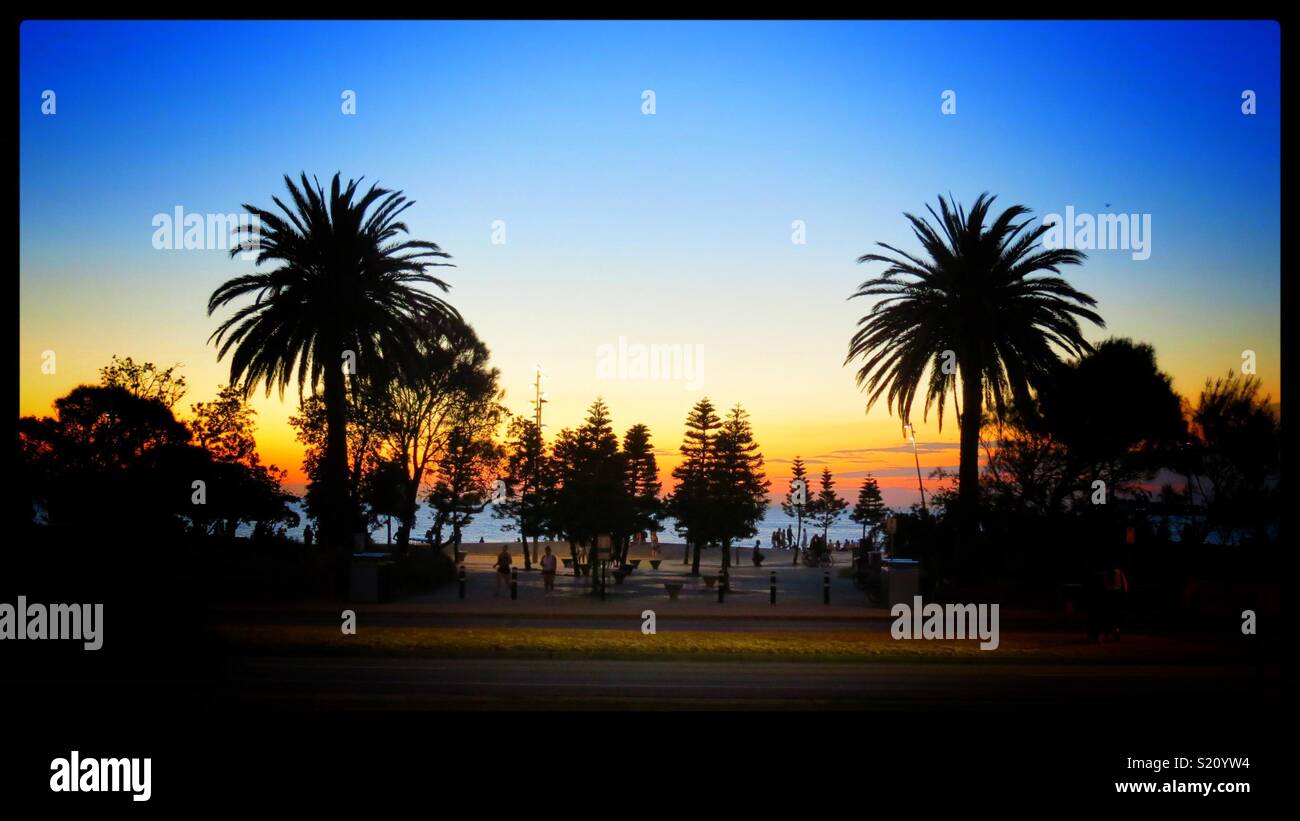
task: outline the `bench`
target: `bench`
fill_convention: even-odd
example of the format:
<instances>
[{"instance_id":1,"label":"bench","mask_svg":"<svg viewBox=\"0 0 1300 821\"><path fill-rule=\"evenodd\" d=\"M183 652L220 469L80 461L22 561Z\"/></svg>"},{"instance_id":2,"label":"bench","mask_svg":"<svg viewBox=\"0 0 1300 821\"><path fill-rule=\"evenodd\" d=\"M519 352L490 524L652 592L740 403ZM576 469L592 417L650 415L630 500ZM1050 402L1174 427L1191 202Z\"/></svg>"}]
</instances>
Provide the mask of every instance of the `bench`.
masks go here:
<instances>
[{"instance_id":1,"label":"bench","mask_svg":"<svg viewBox=\"0 0 1300 821\"><path fill-rule=\"evenodd\" d=\"M679 582L665 582L664 587L670 598L674 600L678 599L679 594L683 586L683 584Z\"/></svg>"}]
</instances>

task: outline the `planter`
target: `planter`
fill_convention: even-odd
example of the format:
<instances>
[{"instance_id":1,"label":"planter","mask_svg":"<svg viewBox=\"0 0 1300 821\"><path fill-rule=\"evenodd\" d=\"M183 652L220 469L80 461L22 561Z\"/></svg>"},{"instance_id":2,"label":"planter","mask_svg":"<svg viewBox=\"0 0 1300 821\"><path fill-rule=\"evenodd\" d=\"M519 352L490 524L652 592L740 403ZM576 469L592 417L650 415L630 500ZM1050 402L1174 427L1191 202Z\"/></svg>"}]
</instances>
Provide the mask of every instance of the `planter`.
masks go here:
<instances>
[{"instance_id":1,"label":"planter","mask_svg":"<svg viewBox=\"0 0 1300 821\"><path fill-rule=\"evenodd\" d=\"M716 575L704 575L703 578L707 589L713 589L717 582L719 577Z\"/></svg>"},{"instance_id":2,"label":"planter","mask_svg":"<svg viewBox=\"0 0 1300 821\"><path fill-rule=\"evenodd\" d=\"M662 561L663 560L657 559L650 559L649 562L652 569L658 570Z\"/></svg>"},{"instance_id":3,"label":"planter","mask_svg":"<svg viewBox=\"0 0 1300 821\"><path fill-rule=\"evenodd\" d=\"M664 586L669 596L669 598L674 600L678 599L679 594L683 586L682 583L671 583L665 582Z\"/></svg>"}]
</instances>

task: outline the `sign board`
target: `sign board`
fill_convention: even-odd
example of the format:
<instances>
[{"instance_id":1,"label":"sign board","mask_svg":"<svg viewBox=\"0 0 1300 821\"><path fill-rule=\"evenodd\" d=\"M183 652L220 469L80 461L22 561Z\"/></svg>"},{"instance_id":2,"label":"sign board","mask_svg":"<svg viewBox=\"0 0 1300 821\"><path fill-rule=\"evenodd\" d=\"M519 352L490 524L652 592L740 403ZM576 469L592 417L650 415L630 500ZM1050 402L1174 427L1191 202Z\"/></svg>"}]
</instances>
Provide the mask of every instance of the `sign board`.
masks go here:
<instances>
[{"instance_id":1,"label":"sign board","mask_svg":"<svg viewBox=\"0 0 1300 821\"><path fill-rule=\"evenodd\" d=\"M610 558L612 550L612 537L608 534L601 534L597 536L594 554L595 559L606 559Z\"/></svg>"}]
</instances>

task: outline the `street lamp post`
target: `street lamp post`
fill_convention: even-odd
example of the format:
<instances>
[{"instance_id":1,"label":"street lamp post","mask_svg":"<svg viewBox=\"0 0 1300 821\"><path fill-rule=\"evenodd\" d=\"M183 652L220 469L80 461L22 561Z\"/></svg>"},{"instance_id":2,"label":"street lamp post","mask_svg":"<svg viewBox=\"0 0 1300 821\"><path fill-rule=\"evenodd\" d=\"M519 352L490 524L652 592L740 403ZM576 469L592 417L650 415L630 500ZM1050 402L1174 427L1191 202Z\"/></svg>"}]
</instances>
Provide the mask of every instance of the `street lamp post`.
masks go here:
<instances>
[{"instance_id":1,"label":"street lamp post","mask_svg":"<svg viewBox=\"0 0 1300 821\"><path fill-rule=\"evenodd\" d=\"M535 381L535 397L533 401L535 409L535 421L540 435L542 425L542 405L548 401L541 389L543 372L539 364L534 367Z\"/></svg>"},{"instance_id":2,"label":"street lamp post","mask_svg":"<svg viewBox=\"0 0 1300 821\"><path fill-rule=\"evenodd\" d=\"M535 396L533 402L535 410L535 422L540 443L542 440L542 405L548 401L541 387L543 374L540 364L534 366L535 382L534 380ZM539 490L539 479L538 472L541 453L534 461L533 467L532 488L533 492L532 503L536 504L536 495ZM534 533L533 558L534 562L540 560L537 554L537 544L540 534ZM524 552L528 553L526 535L521 534L524 542Z\"/></svg>"},{"instance_id":3,"label":"street lamp post","mask_svg":"<svg viewBox=\"0 0 1300 821\"><path fill-rule=\"evenodd\" d=\"M926 505L924 489L919 464L919 455L914 427L910 422L905 424L904 429L913 447L918 483L923 511L928 513L928 509Z\"/></svg>"}]
</instances>

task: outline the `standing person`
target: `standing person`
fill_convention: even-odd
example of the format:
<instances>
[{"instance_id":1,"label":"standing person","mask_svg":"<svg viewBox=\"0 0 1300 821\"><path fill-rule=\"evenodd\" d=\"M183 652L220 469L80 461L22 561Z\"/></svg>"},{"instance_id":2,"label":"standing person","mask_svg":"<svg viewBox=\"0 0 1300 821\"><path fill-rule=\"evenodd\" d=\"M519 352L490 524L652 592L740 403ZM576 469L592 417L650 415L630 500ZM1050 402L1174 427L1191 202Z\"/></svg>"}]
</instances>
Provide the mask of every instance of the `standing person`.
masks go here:
<instances>
[{"instance_id":1,"label":"standing person","mask_svg":"<svg viewBox=\"0 0 1300 821\"><path fill-rule=\"evenodd\" d=\"M311 547L314 541L314 532L311 526L307 525L304 529L303 536L303 542L306 547Z\"/></svg>"},{"instance_id":2,"label":"standing person","mask_svg":"<svg viewBox=\"0 0 1300 821\"><path fill-rule=\"evenodd\" d=\"M502 584L509 581L512 557L505 543L501 545L501 551L498 555L494 567L496 570L496 584L494 596L499 596Z\"/></svg>"},{"instance_id":3,"label":"standing person","mask_svg":"<svg viewBox=\"0 0 1300 821\"><path fill-rule=\"evenodd\" d=\"M1118 566L1112 568L1104 575L1105 617L1105 630L1111 633L1113 640L1120 641L1120 623L1123 617L1125 601L1128 591L1128 582L1126 576Z\"/></svg>"},{"instance_id":4,"label":"standing person","mask_svg":"<svg viewBox=\"0 0 1300 821\"><path fill-rule=\"evenodd\" d=\"M551 547L547 545L543 556L541 560L542 573L544 582L544 591L547 595L552 592L554 588L554 581L556 574L557 559L553 553Z\"/></svg>"}]
</instances>

